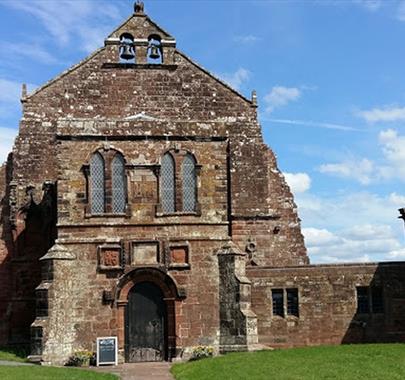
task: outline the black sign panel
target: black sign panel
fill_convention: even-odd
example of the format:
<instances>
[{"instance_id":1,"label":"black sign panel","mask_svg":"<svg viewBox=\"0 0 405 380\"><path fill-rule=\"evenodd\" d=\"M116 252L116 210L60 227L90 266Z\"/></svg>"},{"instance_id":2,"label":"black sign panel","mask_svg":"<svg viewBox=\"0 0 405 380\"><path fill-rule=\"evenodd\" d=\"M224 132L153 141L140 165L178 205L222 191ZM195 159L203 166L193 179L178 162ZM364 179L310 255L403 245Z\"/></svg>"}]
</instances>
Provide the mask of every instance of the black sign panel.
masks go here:
<instances>
[{"instance_id":1,"label":"black sign panel","mask_svg":"<svg viewBox=\"0 0 405 380\"><path fill-rule=\"evenodd\" d=\"M117 365L118 363L117 353L118 353L117 341L117 337L101 337L97 339L97 366L100 365L110 364Z\"/></svg>"}]
</instances>

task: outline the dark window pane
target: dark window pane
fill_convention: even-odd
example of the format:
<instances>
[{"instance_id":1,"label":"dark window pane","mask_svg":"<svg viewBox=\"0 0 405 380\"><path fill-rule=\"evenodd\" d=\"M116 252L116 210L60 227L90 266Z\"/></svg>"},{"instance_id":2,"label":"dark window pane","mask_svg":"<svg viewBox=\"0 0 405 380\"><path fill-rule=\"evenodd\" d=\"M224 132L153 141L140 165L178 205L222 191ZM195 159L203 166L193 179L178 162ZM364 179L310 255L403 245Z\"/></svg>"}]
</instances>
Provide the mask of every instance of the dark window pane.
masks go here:
<instances>
[{"instance_id":1,"label":"dark window pane","mask_svg":"<svg viewBox=\"0 0 405 380\"><path fill-rule=\"evenodd\" d=\"M36 315L37 317L41 317L48 316L48 294L47 290L37 290L36 293Z\"/></svg>"},{"instance_id":2,"label":"dark window pane","mask_svg":"<svg viewBox=\"0 0 405 380\"><path fill-rule=\"evenodd\" d=\"M91 204L91 214L101 214L105 211L104 207L105 203L105 194L104 181L105 183L104 175L104 159L99 153L95 153L92 157L90 164L90 182Z\"/></svg>"},{"instance_id":3,"label":"dark window pane","mask_svg":"<svg viewBox=\"0 0 405 380\"><path fill-rule=\"evenodd\" d=\"M112 162L112 213L124 213L126 205L126 194L125 171L125 166L123 157L119 154L116 154Z\"/></svg>"},{"instance_id":4,"label":"dark window pane","mask_svg":"<svg viewBox=\"0 0 405 380\"><path fill-rule=\"evenodd\" d=\"M161 201L163 212L169 213L171 212L175 212L175 169L174 160L171 154L167 153L162 157L161 172Z\"/></svg>"},{"instance_id":5,"label":"dark window pane","mask_svg":"<svg viewBox=\"0 0 405 380\"><path fill-rule=\"evenodd\" d=\"M42 344L43 332L42 327L31 327L31 355L42 355L43 350L42 348Z\"/></svg>"},{"instance_id":6,"label":"dark window pane","mask_svg":"<svg viewBox=\"0 0 405 380\"><path fill-rule=\"evenodd\" d=\"M283 317L284 317L284 308L283 293L283 289L272 289L272 301L273 311L273 315L277 315Z\"/></svg>"},{"instance_id":7,"label":"dark window pane","mask_svg":"<svg viewBox=\"0 0 405 380\"><path fill-rule=\"evenodd\" d=\"M196 205L196 188L197 182L196 184L195 162L194 158L189 154L187 154L184 159L182 166L183 184L183 211L195 211Z\"/></svg>"},{"instance_id":8,"label":"dark window pane","mask_svg":"<svg viewBox=\"0 0 405 380\"><path fill-rule=\"evenodd\" d=\"M357 292L357 313L369 313L369 302L368 291L368 287L358 287L356 288Z\"/></svg>"},{"instance_id":9,"label":"dark window pane","mask_svg":"<svg viewBox=\"0 0 405 380\"><path fill-rule=\"evenodd\" d=\"M371 299L372 305L372 312L375 313L383 313L384 311L383 291L381 287L372 287L372 301Z\"/></svg>"},{"instance_id":10,"label":"dark window pane","mask_svg":"<svg viewBox=\"0 0 405 380\"><path fill-rule=\"evenodd\" d=\"M287 289L287 314L290 315L299 316L299 312L298 293L298 289L294 288L290 289Z\"/></svg>"}]
</instances>

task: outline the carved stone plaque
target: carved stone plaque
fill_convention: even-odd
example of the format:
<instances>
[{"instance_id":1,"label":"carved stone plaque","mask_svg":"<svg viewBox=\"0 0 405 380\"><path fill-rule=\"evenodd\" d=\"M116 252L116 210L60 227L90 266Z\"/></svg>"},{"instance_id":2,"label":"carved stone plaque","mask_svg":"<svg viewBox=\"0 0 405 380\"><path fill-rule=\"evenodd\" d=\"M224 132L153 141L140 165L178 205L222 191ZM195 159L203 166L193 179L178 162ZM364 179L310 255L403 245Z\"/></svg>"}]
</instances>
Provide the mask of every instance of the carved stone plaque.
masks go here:
<instances>
[{"instance_id":1,"label":"carved stone plaque","mask_svg":"<svg viewBox=\"0 0 405 380\"><path fill-rule=\"evenodd\" d=\"M99 269L104 270L112 270L121 269L121 246L117 244L112 245L103 245L98 247L98 265Z\"/></svg>"}]
</instances>

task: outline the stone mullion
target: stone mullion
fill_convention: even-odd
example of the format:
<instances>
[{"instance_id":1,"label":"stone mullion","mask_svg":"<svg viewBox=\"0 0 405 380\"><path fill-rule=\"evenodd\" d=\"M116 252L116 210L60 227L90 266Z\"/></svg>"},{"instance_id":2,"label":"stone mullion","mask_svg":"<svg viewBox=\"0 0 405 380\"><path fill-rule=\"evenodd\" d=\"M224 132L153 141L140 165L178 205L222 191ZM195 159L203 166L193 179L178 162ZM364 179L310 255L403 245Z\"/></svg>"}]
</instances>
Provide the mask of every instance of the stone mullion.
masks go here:
<instances>
[{"instance_id":1,"label":"stone mullion","mask_svg":"<svg viewBox=\"0 0 405 380\"><path fill-rule=\"evenodd\" d=\"M175 160L175 210L176 212L181 211L183 211L183 184L182 165L184 157L185 156L178 154L173 155L173 156Z\"/></svg>"},{"instance_id":2,"label":"stone mullion","mask_svg":"<svg viewBox=\"0 0 405 380\"><path fill-rule=\"evenodd\" d=\"M112 151L110 151L106 153L108 154L104 154L105 168L104 167L105 173L104 171L105 179L104 185L105 187L105 213L109 214L113 212L112 207L112 170L111 168L113 156L114 155Z\"/></svg>"},{"instance_id":3,"label":"stone mullion","mask_svg":"<svg viewBox=\"0 0 405 380\"><path fill-rule=\"evenodd\" d=\"M195 211L197 215L201 215L201 205L199 202L199 191L198 191L200 183L201 183L201 178L200 178L202 166L197 164L195 164L195 207Z\"/></svg>"}]
</instances>

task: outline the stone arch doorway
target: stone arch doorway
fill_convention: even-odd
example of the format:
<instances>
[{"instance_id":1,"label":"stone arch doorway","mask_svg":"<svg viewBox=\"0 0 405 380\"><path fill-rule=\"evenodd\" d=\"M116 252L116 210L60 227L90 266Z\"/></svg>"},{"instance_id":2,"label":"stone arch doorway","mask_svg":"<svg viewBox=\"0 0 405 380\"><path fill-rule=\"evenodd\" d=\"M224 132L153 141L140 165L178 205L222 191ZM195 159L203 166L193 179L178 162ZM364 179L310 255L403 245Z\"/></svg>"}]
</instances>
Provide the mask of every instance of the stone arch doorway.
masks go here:
<instances>
[{"instance_id":1,"label":"stone arch doorway","mask_svg":"<svg viewBox=\"0 0 405 380\"><path fill-rule=\"evenodd\" d=\"M162 361L167 359L167 312L163 294L160 288L153 283L145 281L135 284L130 291L128 295L128 302L125 312L125 357L127 362L141 362Z\"/></svg>"},{"instance_id":2,"label":"stone arch doorway","mask_svg":"<svg viewBox=\"0 0 405 380\"><path fill-rule=\"evenodd\" d=\"M181 307L182 300L186 297L185 290L181 287L177 286L176 282L172 276L162 269L153 267L144 267L142 268L136 268L123 275L119 280L115 293L115 304L117 308L117 320L118 324L117 329L120 356L125 358L126 361L140 361L145 359L152 360L153 355L142 352L141 357L133 351L137 346L133 343L134 339L128 334L133 334L138 327L134 327L139 321L141 326L147 326L151 332L154 323L157 330L153 333L160 331L156 326L156 319L163 318L163 333L164 337L163 342L163 354L156 356L154 360L170 360L176 356L176 323L175 319L176 307ZM143 323L139 319L144 301L148 306L149 316ZM143 344L148 341L144 339ZM131 318L135 319L130 323Z\"/></svg>"}]
</instances>

